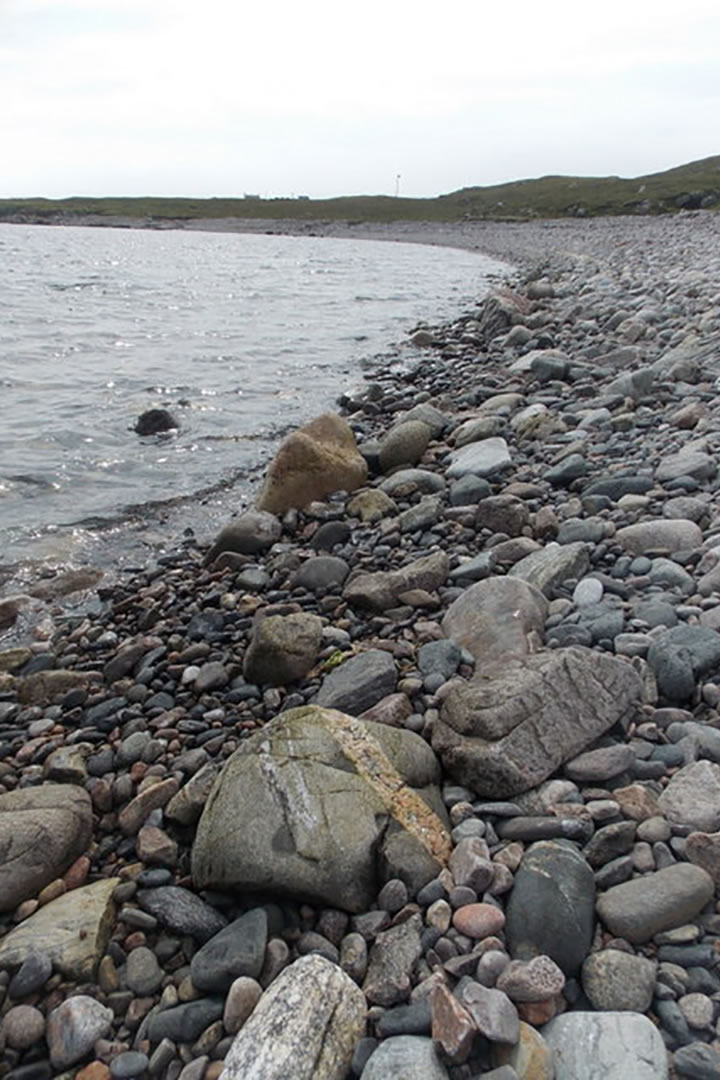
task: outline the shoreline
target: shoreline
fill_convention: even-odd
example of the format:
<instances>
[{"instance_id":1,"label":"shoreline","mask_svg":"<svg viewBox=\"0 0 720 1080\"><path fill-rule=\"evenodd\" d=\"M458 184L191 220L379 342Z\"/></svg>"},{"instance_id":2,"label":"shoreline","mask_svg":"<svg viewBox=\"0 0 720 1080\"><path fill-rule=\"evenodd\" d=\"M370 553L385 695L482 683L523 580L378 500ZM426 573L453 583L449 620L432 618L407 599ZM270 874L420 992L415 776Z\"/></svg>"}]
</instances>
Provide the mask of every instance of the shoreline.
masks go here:
<instances>
[{"instance_id":1,"label":"shoreline","mask_svg":"<svg viewBox=\"0 0 720 1080\"><path fill-rule=\"evenodd\" d=\"M22 950L3 962L3 949L67 896L93 948L85 977L62 970L56 955L28 994L10 993L0 1008L13 1068L78 1068L78 1080L109 1080L131 1068L170 1080L229 1080L248 1049L272 1063L273 996L283 985L300 994L306 969L333 980L346 1006L328 1018L315 998L312 1026L338 1052L329 1080L390 1079L400 1059L443 1080L467 1080L506 1064L521 1078L528 1052L544 1080L553 1076L552 1054L584 1052L587 1076L607 1065L592 1048L621 1054L629 1075L655 1080L720 1067L720 814L720 478L720 344L718 222L689 217L666 221L584 223L525 233L526 252L552 234L555 248L508 289L417 339L417 363L405 377L375 367L364 390L341 409L371 474L357 492L321 493L308 507L244 515L212 552L192 538L103 595L103 610L69 620L0 662L0 798L10 802L57 783L84 793L82 842L48 858L44 883L29 885L19 870L0 925L0 965L15 979ZM262 786L245 802L223 773L228 816L215 825L216 867L208 872L199 835L213 826L215 776L254 738L264 747L297 709L316 704L351 715L344 735L313 711L342 748L343 769L331 767L330 799L307 829L292 783L283 806L290 837L344 838L345 778L362 774L347 739L367 720L384 748L412 790L428 785L439 838L451 838L449 864L419 884L417 863L398 854L344 876L344 858L317 860L317 883L290 879L287 838L257 845L237 871L232 860L253 832ZM53 1024L75 994L77 1012L96 1023L65 1062ZM103 939L76 890L105 887ZM285 1017L300 1075L310 1031L293 1012ZM232 927L239 936L214 954L210 982L199 956L208 940ZM247 888L258 851L268 860L273 895ZM14 1009L34 1009L31 1043ZM232 967L237 952L257 957L248 968ZM347 902L359 879L371 892Z\"/></svg>"}]
</instances>

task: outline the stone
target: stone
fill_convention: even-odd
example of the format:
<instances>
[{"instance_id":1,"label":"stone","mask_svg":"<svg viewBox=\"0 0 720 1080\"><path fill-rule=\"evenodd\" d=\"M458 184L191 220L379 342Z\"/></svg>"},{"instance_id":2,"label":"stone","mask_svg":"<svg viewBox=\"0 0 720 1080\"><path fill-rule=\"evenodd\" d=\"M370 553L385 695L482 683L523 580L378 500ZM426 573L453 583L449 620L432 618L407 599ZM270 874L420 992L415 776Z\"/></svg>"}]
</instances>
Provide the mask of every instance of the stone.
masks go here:
<instances>
[{"instance_id":1,"label":"stone","mask_svg":"<svg viewBox=\"0 0 720 1080\"><path fill-rule=\"evenodd\" d=\"M397 468L416 465L422 457L430 441L431 431L428 425L421 420L405 420L393 426L380 440L379 455L380 469L382 473L387 473Z\"/></svg>"},{"instance_id":2,"label":"stone","mask_svg":"<svg viewBox=\"0 0 720 1080\"><path fill-rule=\"evenodd\" d=\"M140 436L146 436L164 433L179 428L179 423L167 409L161 408L152 408L143 412L138 418L133 430Z\"/></svg>"},{"instance_id":3,"label":"stone","mask_svg":"<svg viewBox=\"0 0 720 1080\"><path fill-rule=\"evenodd\" d=\"M450 421L449 416L428 402L423 402L415 405L407 411L401 413L399 417L400 422L413 421L421 421L429 428L433 439L438 439L449 425Z\"/></svg>"},{"instance_id":4,"label":"stone","mask_svg":"<svg viewBox=\"0 0 720 1080\"><path fill-rule=\"evenodd\" d=\"M16 1000L30 995L40 991L52 974L52 961L48 954L42 951L32 951L27 956L19 969L12 978L8 987L8 996Z\"/></svg>"},{"instance_id":5,"label":"stone","mask_svg":"<svg viewBox=\"0 0 720 1080\"><path fill-rule=\"evenodd\" d=\"M668 1080L667 1052L659 1031L646 1016L624 1012L585 1012L575 1011L557 1017L544 1027L543 1036L554 1056L556 1080L629 1080Z\"/></svg>"},{"instance_id":6,"label":"stone","mask_svg":"<svg viewBox=\"0 0 720 1080\"><path fill-rule=\"evenodd\" d=\"M10 1008L6 1013L0 1026L0 1039L8 1046L14 1049L22 1051L44 1041L46 1022L45 1017L39 1009L33 1006L21 1004Z\"/></svg>"},{"instance_id":7,"label":"stone","mask_svg":"<svg viewBox=\"0 0 720 1080\"><path fill-rule=\"evenodd\" d=\"M46 706L59 700L72 690L86 690L90 681L87 673L61 669L56 670L43 670L18 678L16 686L17 698L22 705L33 706L31 705Z\"/></svg>"},{"instance_id":8,"label":"stone","mask_svg":"<svg viewBox=\"0 0 720 1080\"><path fill-rule=\"evenodd\" d=\"M619 659L581 647L571 647L527 656L524 661L513 660L477 673L472 681L452 689L445 698L439 720L433 725L432 744L451 778L485 798L503 799L537 786L566 761L576 756L617 723L628 725L642 697L642 682L633 668Z\"/></svg>"},{"instance_id":9,"label":"stone","mask_svg":"<svg viewBox=\"0 0 720 1080\"><path fill-rule=\"evenodd\" d=\"M685 849L685 856L689 862L701 867L709 873L717 886L720 885L720 832L710 833L699 831L690 834L687 838Z\"/></svg>"},{"instance_id":10,"label":"stone","mask_svg":"<svg viewBox=\"0 0 720 1080\"><path fill-rule=\"evenodd\" d=\"M363 489L349 500L346 508L349 516L358 517L363 523L372 524L397 512L397 506L392 498L380 489Z\"/></svg>"},{"instance_id":11,"label":"stone","mask_svg":"<svg viewBox=\"0 0 720 1080\"><path fill-rule=\"evenodd\" d=\"M268 934L267 912L262 908L255 908L241 916L207 941L192 957L190 967L193 984L200 992L219 993L227 991L233 982L241 976L257 980L262 970Z\"/></svg>"},{"instance_id":12,"label":"stone","mask_svg":"<svg viewBox=\"0 0 720 1080\"><path fill-rule=\"evenodd\" d=\"M615 541L631 554L638 556L644 555L649 551L667 550L671 553L678 551L699 547L702 542L702 531L695 522L679 519L653 519L640 522L618 529L615 535Z\"/></svg>"},{"instance_id":13,"label":"stone","mask_svg":"<svg viewBox=\"0 0 720 1080\"><path fill-rule=\"evenodd\" d=\"M445 583L449 572L449 558L445 552L435 552L412 562L397 570L369 573L361 572L350 577L343 590L343 597L353 606L380 612L397 605L399 597L404 593L417 589L431 593Z\"/></svg>"},{"instance_id":14,"label":"stone","mask_svg":"<svg viewBox=\"0 0 720 1080\"><path fill-rule=\"evenodd\" d=\"M493 1060L498 1066L506 1065L513 1068L519 1080L556 1080L554 1065L553 1054L542 1035L527 1023L520 1021L520 1035L516 1045L511 1047L498 1044L493 1045ZM580 1080L576 1077L572 1080Z\"/></svg>"},{"instance_id":15,"label":"stone","mask_svg":"<svg viewBox=\"0 0 720 1080\"><path fill-rule=\"evenodd\" d=\"M552 599L558 586L567 579L577 579L582 577L590 567L587 544L580 542L561 545L553 542L548 544L538 551L532 553L515 563L508 573L510 577L519 579L534 587L548 598Z\"/></svg>"},{"instance_id":16,"label":"stone","mask_svg":"<svg viewBox=\"0 0 720 1080\"><path fill-rule=\"evenodd\" d=\"M675 1050L673 1057L673 1064L677 1074L690 1080L716 1080L720 1073L720 1051L714 1047L701 1042L692 1042Z\"/></svg>"},{"instance_id":17,"label":"stone","mask_svg":"<svg viewBox=\"0 0 720 1080\"><path fill-rule=\"evenodd\" d=\"M220 1019L223 1013L223 1002L221 998L199 998L165 1009L150 1016L147 1028L147 1035L151 1043L158 1043L167 1038L175 1042L193 1043L206 1029L211 1024Z\"/></svg>"},{"instance_id":18,"label":"stone","mask_svg":"<svg viewBox=\"0 0 720 1080\"><path fill-rule=\"evenodd\" d=\"M369 649L345 660L325 677L320 689L313 699L313 704L356 716L377 704L383 698L395 691L398 675L394 660L390 653L379 649Z\"/></svg>"},{"instance_id":19,"label":"stone","mask_svg":"<svg viewBox=\"0 0 720 1080\"><path fill-rule=\"evenodd\" d=\"M511 465L511 455L507 444L504 438L498 436L471 443L451 453L450 464L447 470L447 476L453 479L469 474L486 478L496 476Z\"/></svg>"},{"instance_id":20,"label":"stone","mask_svg":"<svg viewBox=\"0 0 720 1080\"><path fill-rule=\"evenodd\" d=\"M363 722L332 710L309 706L283 712L257 733L244 740L226 764L208 800L199 824L192 853L192 876L197 888L279 891L355 912L366 911L383 880L399 876L413 893L440 871L449 856L450 842L443 805L437 785L440 777L438 762L424 740L412 732Z\"/></svg>"},{"instance_id":21,"label":"stone","mask_svg":"<svg viewBox=\"0 0 720 1080\"><path fill-rule=\"evenodd\" d=\"M88 995L75 995L67 999L49 1013L47 1020L47 1040L51 1062L54 1068L61 1071L81 1060L90 1052L97 1040L109 1034L112 1028L113 1012Z\"/></svg>"},{"instance_id":22,"label":"stone","mask_svg":"<svg viewBox=\"0 0 720 1080\"><path fill-rule=\"evenodd\" d=\"M678 452L664 457L660 462L655 471L655 478L658 483L663 484L681 477L691 477L699 481L712 480L716 476L717 466L715 459L702 451L694 451L683 449Z\"/></svg>"},{"instance_id":23,"label":"stone","mask_svg":"<svg viewBox=\"0 0 720 1080\"><path fill-rule=\"evenodd\" d=\"M271 615L257 619L254 625L251 640L244 657L243 672L248 682L272 686L281 686L305 677L315 664L323 642L323 624L320 617L306 612L299 612L287 615Z\"/></svg>"},{"instance_id":24,"label":"stone","mask_svg":"<svg viewBox=\"0 0 720 1080\"><path fill-rule=\"evenodd\" d=\"M549 956L566 975L575 975L590 950L594 928L595 885L592 870L574 846L562 841L541 841L532 845L525 854L515 875L514 885L506 909L506 937L512 957L528 960L540 955Z\"/></svg>"},{"instance_id":25,"label":"stone","mask_svg":"<svg viewBox=\"0 0 720 1080\"><path fill-rule=\"evenodd\" d=\"M471 1053L473 1040L476 1032L475 1024L467 1010L444 983L438 982L431 989L431 1028L433 1040L438 1043L450 1064L463 1064Z\"/></svg>"},{"instance_id":26,"label":"stone","mask_svg":"<svg viewBox=\"0 0 720 1080\"><path fill-rule=\"evenodd\" d=\"M194 773L173 797L169 801L164 812L167 819L180 825L192 825L199 819L208 796L217 776L220 767L214 762L208 762Z\"/></svg>"},{"instance_id":27,"label":"stone","mask_svg":"<svg viewBox=\"0 0 720 1080\"><path fill-rule=\"evenodd\" d=\"M368 1002L388 1008L408 999L412 986L412 977L415 967L422 953L421 937L422 919L420 915L414 915L404 922L378 934L370 949L366 976L363 985L363 991Z\"/></svg>"},{"instance_id":28,"label":"stone","mask_svg":"<svg viewBox=\"0 0 720 1080\"><path fill-rule=\"evenodd\" d=\"M380 485L380 490L389 496L403 497L416 491L422 494L430 494L444 492L446 485L444 477L439 473L419 468L407 468L399 470L383 480Z\"/></svg>"},{"instance_id":29,"label":"stone","mask_svg":"<svg viewBox=\"0 0 720 1080\"><path fill-rule=\"evenodd\" d=\"M502 930L505 924L504 912L493 904L485 903L469 903L460 907L454 912L452 920L454 928L462 934L474 940L481 940L495 935Z\"/></svg>"},{"instance_id":30,"label":"stone","mask_svg":"<svg viewBox=\"0 0 720 1080\"><path fill-rule=\"evenodd\" d=\"M144 946L139 946L128 954L125 970L125 982L128 988L135 994L141 997L149 996L155 993L162 984L165 974L152 950Z\"/></svg>"},{"instance_id":31,"label":"stone","mask_svg":"<svg viewBox=\"0 0 720 1080\"><path fill-rule=\"evenodd\" d=\"M297 430L284 441L269 467L264 484L256 505L257 509L280 515L292 508L301 508L338 490L353 491L365 484L367 476L367 463L358 450L353 433L346 421L334 414L324 414Z\"/></svg>"},{"instance_id":32,"label":"stone","mask_svg":"<svg viewBox=\"0 0 720 1080\"><path fill-rule=\"evenodd\" d=\"M532 586L510 577L491 577L470 586L451 604L441 623L444 635L468 650L479 664L484 667L516 657L524 657L534 651L536 639L541 642L547 613L547 602L540 592Z\"/></svg>"},{"instance_id":33,"label":"stone","mask_svg":"<svg viewBox=\"0 0 720 1080\"><path fill-rule=\"evenodd\" d=\"M478 1032L492 1043L517 1044L520 1034L520 1023L516 1008L506 994L497 989L484 987L477 982L469 981L458 985L458 998L470 1015Z\"/></svg>"},{"instance_id":34,"label":"stone","mask_svg":"<svg viewBox=\"0 0 720 1080\"><path fill-rule=\"evenodd\" d=\"M163 885L158 887L141 889L136 893L135 898L142 909L152 915L164 926L176 933L189 936L203 944L226 926L226 919L214 908L192 892L182 887L170 885Z\"/></svg>"},{"instance_id":35,"label":"stone","mask_svg":"<svg viewBox=\"0 0 720 1080\"><path fill-rule=\"evenodd\" d=\"M539 1002L551 1000L561 993L565 985L565 975L558 965L547 955L537 955L528 960L512 960L499 975L495 987L504 993L514 1002Z\"/></svg>"},{"instance_id":36,"label":"stone","mask_svg":"<svg viewBox=\"0 0 720 1080\"><path fill-rule=\"evenodd\" d=\"M516 538L522 535L524 529L530 524L530 513L525 503L520 499L510 494L503 494L483 499L477 509L475 517L475 527L488 529L493 533L503 533L512 538Z\"/></svg>"},{"instance_id":37,"label":"stone","mask_svg":"<svg viewBox=\"0 0 720 1080\"><path fill-rule=\"evenodd\" d=\"M689 826L700 832L712 833L720 830L720 765L702 759L684 766L676 772L657 800L662 813L671 823Z\"/></svg>"},{"instance_id":38,"label":"stone","mask_svg":"<svg viewBox=\"0 0 720 1080\"><path fill-rule=\"evenodd\" d=\"M335 965L316 954L301 958L285 969L265 992L249 1018L235 1038L225 1060L222 1080L284 1080L291 1075L294 1080L346 1080L356 1042L365 1034L366 1003L361 990Z\"/></svg>"},{"instance_id":39,"label":"stone","mask_svg":"<svg viewBox=\"0 0 720 1080\"><path fill-rule=\"evenodd\" d=\"M624 743L588 751L567 762L564 767L564 773L569 779L580 782L603 781L619 775L631 768L635 761L635 754L632 748Z\"/></svg>"},{"instance_id":40,"label":"stone","mask_svg":"<svg viewBox=\"0 0 720 1080\"><path fill-rule=\"evenodd\" d=\"M313 592L318 592L322 590L332 590L341 588L349 573L349 565L344 559L330 555L319 555L306 560L292 577L291 582L293 588L301 587Z\"/></svg>"},{"instance_id":41,"label":"stone","mask_svg":"<svg viewBox=\"0 0 720 1080\"><path fill-rule=\"evenodd\" d=\"M42 907L7 934L0 942L0 968L20 966L42 942L42 949L58 971L81 982L92 981L98 963L104 952L115 921L115 907L112 896L121 879L110 878L77 888L61 896Z\"/></svg>"},{"instance_id":42,"label":"stone","mask_svg":"<svg viewBox=\"0 0 720 1080\"><path fill-rule=\"evenodd\" d=\"M222 529L205 557L205 563L210 566L224 551L251 556L264 552L280 539L282 528L279 518L268 512L256 510L248 510Z\"/></svg>"},{"instance_id":43,"label":"stone","mask_svg":"<svg viewBox=\"0 0 720 1080\"><path fill-rule=\"evenodd\" d=\"M597 902L597 914L614 936L624 938L633 944L641 944L650 940L657 933L677 927L691 921L714 895L714 882L710 875L700 867L688 863L672 865L660 870L614 886L601 895Z\"/></svg>"},{"instance_id":44,"label":"stone","mask_svg":"<svg viewBox=\"0 0 720 1080\"><path fill-rule=\"evenodd\" d=\"M361 1080L439 1080L448 1080L448 1073L440 1058L433 1039L417 1035L397 1035L383 1040L370 1057L361 1074Z\"/></svg>"},{"instance_id":45,"label":"stone","mask_svg":"<svg viewBox=\"0 0 720 1080\"><path fill-rule=\"evenodd\" d=\"M637 956L618 949L605 949L587 956L582 968L582 985L588 1000L597 1011L626 1011L644 1013L649 1009L654 994L657 969L656 963L641 956Z\"/></svg>"},{"instance_id":46,"label":"stone","mask_svg":"<svg viewBox=\"0 0 720 1080\"><path fill-rule=\"evenodd\" d=\"M223 1024L228 1035L235 1035L242 1027L254 1010L263 993L262 987L256 980L246 976L240 976L233 981L227 993L223 1016Z\"/></svg>"}]
</instances>

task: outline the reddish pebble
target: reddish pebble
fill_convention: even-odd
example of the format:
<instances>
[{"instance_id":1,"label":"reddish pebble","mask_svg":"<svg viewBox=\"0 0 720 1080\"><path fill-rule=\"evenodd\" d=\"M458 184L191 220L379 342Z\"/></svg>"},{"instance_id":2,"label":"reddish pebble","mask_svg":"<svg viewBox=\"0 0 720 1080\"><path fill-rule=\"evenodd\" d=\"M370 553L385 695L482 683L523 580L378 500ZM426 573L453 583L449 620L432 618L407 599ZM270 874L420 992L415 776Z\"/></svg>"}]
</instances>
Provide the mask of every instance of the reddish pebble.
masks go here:
<instances>
[{"instance_id":1,"label":"reddish pebble","mask_svg":"<svg viewBox=\"0 0 720 1080\"><path fill-rule=\"evenodd\" d=\"M485 903L475 903L466 905L456 910L453 916L453 926L461 933L473 939L480 940L498 933L504 927L505 921L504 913L493 905Z\"/></svg>"},{"instance_id":2,"label":"reddish pebble","mask_svg":"<svg viewBox=\"0 0 720 1080\"><path fill-rule=\"evenodd\" d=\"M54 880L44 887L38 895L37 899L40 906L44 906L61 896L66 892L65 882L60 878Z\"/></svg>"},{"instance_id":3,"label":"reddish pebble","mask_svg":"<svg viewBox=\"0 0 720 1080\"><path fill-rule=\"evenodd\" d=\"M110 1080L111 1074L109 1067L101 1061L94 1061L83 1068L75 1074L75 1080Z\"/></svg>"},{"instance_id":4,"label":"reddish pebble","mask_svg":"<svg viewBox=\"0 0 720 1080\"><path fill-rule=\"evenodd\" d=\"M91 864L90 859L84 855L78 858L68 869L63 877L67 890L74 889L82 885L86 882L90 869Z\"/></svg>"}]
</instances>

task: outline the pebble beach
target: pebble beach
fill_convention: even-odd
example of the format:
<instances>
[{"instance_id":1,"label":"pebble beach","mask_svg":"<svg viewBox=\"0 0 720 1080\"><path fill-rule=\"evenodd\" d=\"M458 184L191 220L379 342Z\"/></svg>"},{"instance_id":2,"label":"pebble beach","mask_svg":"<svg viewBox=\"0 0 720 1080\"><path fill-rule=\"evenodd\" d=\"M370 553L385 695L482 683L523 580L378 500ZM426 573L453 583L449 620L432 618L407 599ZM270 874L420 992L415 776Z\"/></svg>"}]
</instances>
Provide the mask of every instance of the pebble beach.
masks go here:
<instances>
[{"instance_id":1,"label":"pebble beach","mask_svg":"<svg viewBox=\"0 0 720 1080\"><path fill-rule=\"evenodd\" d=\"M336 411L290 436L271 464L253 509L237 514L218 535L180 535L154 563L116 582L85 566L47 574L28 595L0 595L0 1079L114 1080L714 1080L720 1069L720 219L707 211L672 216L453 226L258 223L257 228L461 246L507 261L508 279L446 326L422 325L365 373L364 386L340 388ZM59 606L67 596L91 600L82 610Z\"/></svg>"}]
</instances>

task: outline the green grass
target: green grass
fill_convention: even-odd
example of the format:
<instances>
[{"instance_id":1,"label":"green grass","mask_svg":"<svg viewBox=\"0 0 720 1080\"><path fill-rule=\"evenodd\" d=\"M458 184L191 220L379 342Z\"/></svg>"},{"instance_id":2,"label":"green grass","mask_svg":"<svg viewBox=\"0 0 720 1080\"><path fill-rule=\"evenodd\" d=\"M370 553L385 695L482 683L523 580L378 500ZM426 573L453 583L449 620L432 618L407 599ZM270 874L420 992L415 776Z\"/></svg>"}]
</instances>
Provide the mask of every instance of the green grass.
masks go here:
<instances>
[{"instance_id":1,"label":"green grass","mask_svg":"<svg viewBox=\"0 0 720 1080\"><path fill-rule=\"evenodd\" d=\"M79 197L57 200L40 198L0 200L0 220L42 222L72 221L75 216L97 215L101 218L133 218L155 223L216 218L263 219L290 219L298 221L341 221L372 222L411 221L510 220L622 214L656 214L674 212L683 207L720 209L720 154L663 172L635 178L549 176L484 187L471 187L432 199L397 198L386 196L351 196L325 200L291 199L220 198L202 199L150 197L133 198L117 197L95 198Z\"/></svg>"}]
</instances>

